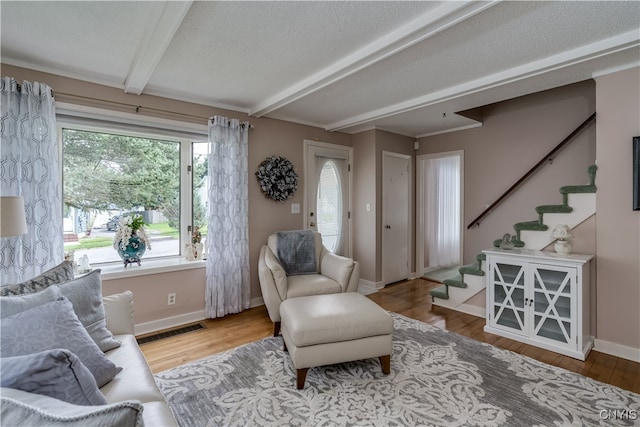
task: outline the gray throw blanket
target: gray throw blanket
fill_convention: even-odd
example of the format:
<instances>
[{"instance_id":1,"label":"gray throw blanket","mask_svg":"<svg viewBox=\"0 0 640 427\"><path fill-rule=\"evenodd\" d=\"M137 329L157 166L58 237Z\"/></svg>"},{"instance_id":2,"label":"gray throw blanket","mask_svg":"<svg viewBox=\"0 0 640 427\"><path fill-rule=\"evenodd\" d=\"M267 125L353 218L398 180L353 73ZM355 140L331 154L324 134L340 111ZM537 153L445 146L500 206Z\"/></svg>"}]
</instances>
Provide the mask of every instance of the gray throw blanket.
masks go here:
<instances>
[{"instance_id":1,"label":"gray throw blanket","mask_svg":"<svg viewBox=\"0 0 640 427\"><path fill-rule=\"evenodd\" d=\"M317 273L314 235L312 230L296 230L294 231L277 232L277 255L287 275L300 275L304 274Z\"/></svg>"}]
</instances>

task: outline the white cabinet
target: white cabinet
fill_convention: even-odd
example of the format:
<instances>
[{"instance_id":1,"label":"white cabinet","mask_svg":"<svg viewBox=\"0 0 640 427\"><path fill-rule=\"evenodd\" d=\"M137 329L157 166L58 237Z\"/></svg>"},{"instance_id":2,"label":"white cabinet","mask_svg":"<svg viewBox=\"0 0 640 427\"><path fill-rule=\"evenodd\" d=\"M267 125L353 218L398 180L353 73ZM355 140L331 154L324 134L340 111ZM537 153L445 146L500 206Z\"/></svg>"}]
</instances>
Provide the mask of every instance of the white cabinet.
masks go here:
<instances>
[{"instance_id":1,"label":"white cabinet","mask_svg":"<svg viewBox=\"0 0 640 427\"><path fill-rule=\"evenodd\" d=\"M517 250L490 249L484 251L488 268L487 281L487 321L485 331L523 342L583 360L594 345L590 329L591 306L589 281L590 261L593 256L573 254L567 255L523 249Z\"/></svg>"}]
</instances>

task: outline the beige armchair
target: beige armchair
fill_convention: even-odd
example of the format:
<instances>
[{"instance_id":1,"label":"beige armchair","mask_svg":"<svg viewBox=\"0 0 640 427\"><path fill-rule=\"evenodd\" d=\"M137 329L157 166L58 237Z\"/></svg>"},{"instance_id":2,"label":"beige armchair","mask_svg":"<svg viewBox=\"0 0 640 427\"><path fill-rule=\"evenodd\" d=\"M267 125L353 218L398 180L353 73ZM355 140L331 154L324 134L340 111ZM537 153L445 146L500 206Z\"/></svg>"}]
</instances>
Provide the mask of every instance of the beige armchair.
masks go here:
<instances>
[{"instance_id":1,"label":"beige armchair","mask_svg":"<svg viewBox=\"0 0 640 427\"><path fill-rule=\"evenodd\" d=\"M359 263L351 259L334 254L323 246L321 236L318 232L314 232L315 254L318 273L287 276L277 256L277 234L270 235L266 245L262 246L259 257L258 270L259 278L263 299L268 311L270 318L274 324L274 337L280 333L280 305L284 300L297 297L357 291L360 273Z\"/></svg>"}]
</instances>

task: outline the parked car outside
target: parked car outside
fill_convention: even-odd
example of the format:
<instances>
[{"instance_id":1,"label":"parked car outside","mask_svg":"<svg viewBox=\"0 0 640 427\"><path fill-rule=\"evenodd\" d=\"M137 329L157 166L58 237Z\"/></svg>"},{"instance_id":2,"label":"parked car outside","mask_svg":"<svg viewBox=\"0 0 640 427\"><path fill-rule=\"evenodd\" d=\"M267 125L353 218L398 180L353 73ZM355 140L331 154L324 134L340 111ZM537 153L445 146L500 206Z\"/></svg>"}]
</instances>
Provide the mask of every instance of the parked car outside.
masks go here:
<instances>
[{"instance_id":1,"label":"parked car outside","mask_svg":"<svg viewBox=\"0 0 640 427\"><path fill-rule=\"evenodd\" d=\"M109 219L106 225L107 230L110 231L117 231L118 225L118 223L121 217L121 215L115 215Z\"/></svg>"}]
</instances>

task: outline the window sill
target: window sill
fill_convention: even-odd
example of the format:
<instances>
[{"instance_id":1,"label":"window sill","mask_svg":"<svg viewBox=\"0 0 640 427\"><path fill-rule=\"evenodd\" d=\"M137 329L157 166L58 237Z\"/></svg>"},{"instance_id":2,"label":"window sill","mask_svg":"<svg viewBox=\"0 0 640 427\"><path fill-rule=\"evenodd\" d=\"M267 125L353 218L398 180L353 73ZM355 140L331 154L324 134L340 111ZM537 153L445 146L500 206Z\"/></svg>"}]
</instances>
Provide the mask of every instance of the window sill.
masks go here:
<instances>
[{"instance_id":1,"label":"window sill","mask_svg":"<svg viewBox=\"0 0 640 427\"><path fill-rule=\"evenodd\" d=\"M122 263L112 264L108 264L94 267L94 269L100 269L102 280L112 280L140 276L201 268L205 268L206 261L202 260L194 261L187 261L186 259L177 257L173 258L169 258L153 260L144 260L139 267L137 264L131 264L125 268Z\"/></svg>"}]
</instances>

